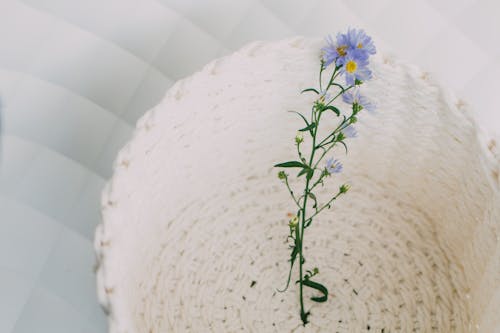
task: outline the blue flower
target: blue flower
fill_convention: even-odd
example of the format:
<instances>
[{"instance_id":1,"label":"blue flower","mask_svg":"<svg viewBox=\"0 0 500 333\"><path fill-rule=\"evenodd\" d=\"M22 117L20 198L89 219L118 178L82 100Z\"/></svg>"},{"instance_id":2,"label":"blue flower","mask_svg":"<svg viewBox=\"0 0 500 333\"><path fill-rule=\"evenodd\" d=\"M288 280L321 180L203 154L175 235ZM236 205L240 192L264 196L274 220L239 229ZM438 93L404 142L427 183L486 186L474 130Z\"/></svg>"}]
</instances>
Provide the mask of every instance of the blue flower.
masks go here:
<instances>
[{"instance_id":1,"label":"blue flower","mask_svg":"<svg viewBox=\"0 0 500 333\"><path fill-rule=\"evenodd\" d=\"M368 80L372 77L372 73L368 68L368 59L353 53L351 54L348 53L342 61L343 65L340 70L340 74L345 74L346 83L349 85L354 85L356 80L360 81L364 81Z\"/></svg>"},{"instance_id":2,"label":"blue flower","mask_svg":"<svg viewBox=\"0 0 500 333\"><path fill-rule=\"evenodd\" d=\"M352 125L350 125L348 126L342 130L342 133L348 138L352 138L357 137L357 132L354 126Z\"/></svg>"},{"instance_id":3,"label":"blue flower","mask_svg":"<svg viewBox=\"0 0 500 333\"><path fill-rule=\"evenodd\" d=\"M329 35L325 38L327 45L321 49L322 51L322 56L325 68L326 67L336 61L339 56L339 54L335 43L331 35Z\"/></svg>"},{"instance_id":4,"label":"blue flower","mask_svg":"<svg viewBox=\"0 0 500 333\"><path fill-rule=\"evenodd\" d=\"M349 28L346 34L338 33L335 42L330 34L325 39L327 44L328 45L322 48L323 59L325 67L333 63L337 66L343 66L346 62L346 57L349 56L359 60L368 60L369 56L376 53L376 50L372 40L362 29L358 30Z\"/></svg>"},{"instance_id":5,"label":"blue flower","mask_svg":"<svg viewBox=\"0 0 500 333\"><path fill-rule=\"evenodd\" d=\"M345 92L342 96L343 101L348 104L360 106L362 109L366 109L367 111L372 112L374 111L376 107L374 103L373 103L367 98L360 93L360 89L356 88L352 90Z\"/></svg>"},{"instance_id":6,"label":"blue flower","mask_svg":"<svg viewBox=\"0 0 500 333\"><path fill-rule=\"evenodd\" d=\"M367 58L371 55L376 54L376 49L371 38L361 29L360 30L354 29L349 28L347 34L344 35L343 42L347 45L348 51L358 53L357 56Z\"/></svg>"},{"instance_id":7,"label":"blue flower","mask_svg":"<svg viewBox=\"0 0 500 333\"><path fill-rule=\"evenodd\" d=\"M337 160L332 157L326 161L326 169L329 174L335 173L339 173L341 172L343 167L341 163Z\"/></svg>"}]
</instances>

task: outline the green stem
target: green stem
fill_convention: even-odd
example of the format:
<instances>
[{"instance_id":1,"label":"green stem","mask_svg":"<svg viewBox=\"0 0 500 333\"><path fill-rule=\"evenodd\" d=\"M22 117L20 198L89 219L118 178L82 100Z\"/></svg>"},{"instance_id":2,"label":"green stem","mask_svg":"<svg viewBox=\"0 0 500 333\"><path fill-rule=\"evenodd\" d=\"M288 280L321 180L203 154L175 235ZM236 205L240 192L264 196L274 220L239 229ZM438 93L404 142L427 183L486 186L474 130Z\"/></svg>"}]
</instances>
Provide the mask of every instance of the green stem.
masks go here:
<instances>
[{"instance_id":1,"label":"green stem","mask_svg":"<svg viewBox=\"0 0 500 333\"><path fill-rule=\"evenodd\" d=\"M348 126L343 126L347 123L349 123L354 114L350 114L352 115L342 121L339 126L326 137L320 142L316 148L321 148L329 138L333 136L340 130L346 129L344 128Z\"/></svg>"},{"instance_id":2,"label":"green stem","mask_svg":"<svg viewBox=\"0 0 500 333\"><path fill-rule=\"evenodd\" d=\"M320 91L322 91L322 73L324 70L324 66L322 61L321 60L321 64L320 67L321 65L319 76L319 83Z\"/></svg>"},{"instance_id":3,"label":"green stem","mask_svg":"<svg viewBox=\"0 0 500 333\"><path fill-rule=\"evenodd\" d=\"M307 218L306 222L310 223L310 221L324 209L330 205L333 201L337 199L340 194L343 194L340 192L331 199L324 205L311 216L308 218Z\"/></svg>"},{"instance_id":4,"label":"green stem","mask_svg":"<svg viewBox=\"0 0 500 333\"><path fill-rule=\"evenodd\" d=\"M292 198L299 208L300 209L301 207L292 190L290 187L287 176L285 179L285 183L289 191Z\"/></svg>"},{"instance_id":5,"label":"green stem","mask_svg":"<svg viewBox=\"0 0 500 333\"><path fill-rule=\"evenodd\" d=\"M304 194L304 198L302 208L302 220L300 224L300 231L299 235L300 239L299 246L299 271L300 295L301 317L304 327L307 323L307 317L309 313L304 312L303 289L303 263L304 259L303 254L303 243L304 235L306 210L307 206L307 201L310 190L309 185L311 178L306 176L306 184ZM314 159L316 140L317 131L319 126L318 126L321 115L321 113L318 113L318 117L319 118L315 119L315 111L313 108L312 113L312 117L317 125L313 131L313 136L312 149L310 158L309 162L309 166L312 166Z\"/></svg>"}]
</instances>

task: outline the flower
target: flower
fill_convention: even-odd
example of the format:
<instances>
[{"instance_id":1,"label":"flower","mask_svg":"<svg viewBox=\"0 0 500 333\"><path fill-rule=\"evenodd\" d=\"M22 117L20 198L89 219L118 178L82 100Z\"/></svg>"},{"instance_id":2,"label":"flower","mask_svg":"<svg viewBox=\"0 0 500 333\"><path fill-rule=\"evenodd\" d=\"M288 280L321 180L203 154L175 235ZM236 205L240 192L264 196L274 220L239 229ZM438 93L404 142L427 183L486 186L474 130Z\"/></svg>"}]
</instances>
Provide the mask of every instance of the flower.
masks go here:
<instances>
[{"instance_id":1,"label":"flower","mask_svg":"<svg viewBox=\"0 0 500 333\"><path fill-rule=\"evenodd\" d=\"M330 34L325 39L327 45L322 48L322 59L324 63L324 67L326 67L332 63L334 63L338 66L343 65L347 62L347 56L353 57L359 60L368 60L369 56L376 53L376 49L370 36L369 36L361 29L353 29L349 28L346 34L339 33L336 37L336 41L335 42Z\"/></svg>"},{"instance_id":2,"label":"flower","mask_svg":"<svg viewBox=\"0 0 500 333\"><path fill-rule=\"evenodd\" d=\"M343 167L341 163L337 160L332 157L326 161L326 169L329 174L335 173L339 173L341 172Z\"/></svg>"},{"instance_id":3,"label":"flower","mask_svg":"<svg viewBox=\"0 0 500 333\"><path fill-rule=\"evenodd\" d=\"M354 85L358 81L364 81L370 79L372 76L371 72L368 67L368 60L360 55L352 54L347 54L343 60L343 65L340 69L340 73L345 75L346 83L349 85Z\"/></svg>"},{"instance_id":4,"label":"flower","mask_svg":"<svg viewBox=\"0 0 500 333\"><path fill-rule=\"evenodd\" d=\"M352 52L357 53L357 56L367 58L371 55L376 54L376 49L371 38L361 29L358 30L349 28L346 34L342 36L342 41L347 46L348 52Z\"/></svg>"},{"instance_id":5,"label":"flower","mask_svg":"<svg viewBox=\"0 0 500 333\"><path fill-rule=\"evenodd\" d=\"M332 63L334 63L339 56L339 50L337 50L336 44L333 39L331 35L328 35L325 39L327 46L326 46L321 49L322 53L322 58L324 63L324 67L326 67Z\"/></svg>"},{"instance_id":6,"label":"flower","mask_svg":"<svg viewBox=\"0 0 500 333\"><path fill-rule=\"evenodd\" d=\"M375 104L370 101L370 100L360 93L360 89L358 88L353 89L355 90L348 91L343 94L342 93L342 98L345 103L353 105L357 110L358 111L365 109L370 112L374 111L376 107Z\"/></svg>"},{"instance_id":7,"label":"flower","mask_svg":"<svg viewBox=\"0 0 500 333\"><path fill-rule=\"evenodd\" d=\"M345 127L342 131L347 138L352 138L357 137L357 132L354 126L350 125L350 126Z\"/></svg>"}]
</instances>

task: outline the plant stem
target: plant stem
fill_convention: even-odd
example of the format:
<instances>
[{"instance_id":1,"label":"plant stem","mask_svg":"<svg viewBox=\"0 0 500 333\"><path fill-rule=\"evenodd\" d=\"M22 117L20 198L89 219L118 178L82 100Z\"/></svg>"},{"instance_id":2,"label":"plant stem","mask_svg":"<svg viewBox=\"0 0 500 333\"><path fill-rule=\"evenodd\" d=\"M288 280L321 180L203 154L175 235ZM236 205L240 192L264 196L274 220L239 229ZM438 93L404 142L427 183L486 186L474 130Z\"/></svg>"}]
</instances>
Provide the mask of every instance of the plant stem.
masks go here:
<instances>
[{"instance_id":1,"label":"plant stem","mask_svg":"<svg viewBox=\"0 0 500 333\"><path fill-rule=\"evenodd\" d=\"M300 230L299 237L300 235L299 248L299 271L300 295L301 317L304 327L307 323L307 317L309 314L304 311L303 293L303 263L304 259L303 254L303 243L305 227L305 221L307 200L309 195L309 184L312 177L306 177L306 182L304 194L304 198L302 208L302 220L300 224ZM314 159L316 139L318 128L319 121L322 113L318 113L318 117L319 118L315 119L315 109L312 109L312 119L314 119L316 124L317 124L313 131L313 139L310 158L309 162L309 166L312 166Z\"/></svg>"},{"instance_id":2,"label":"plant stem","mask_svg":"<svg viewBox=\"0 0 500 333\"><path fill-rule=\"evenodd\" d=\"M306 222L308 222L310 221L318 214L324 209L328 206L335 200L337 199L337 198L341 193L339 192L338 194L334 196L334 197L322 207L314 213L311 217L307 218Z\"/></svg>"},{"instance_id":3,"label":"plant stem","mask_svg":"<svg viewBox=\"0 0 500 333\"><path fill-rule=\"evenodd\" d=\"M292 198L299 208L300 209L301 207L292 190L290 187L288 180L288 178L285 178L285 183L289 191Z\"/></svg>"}]
</instances>

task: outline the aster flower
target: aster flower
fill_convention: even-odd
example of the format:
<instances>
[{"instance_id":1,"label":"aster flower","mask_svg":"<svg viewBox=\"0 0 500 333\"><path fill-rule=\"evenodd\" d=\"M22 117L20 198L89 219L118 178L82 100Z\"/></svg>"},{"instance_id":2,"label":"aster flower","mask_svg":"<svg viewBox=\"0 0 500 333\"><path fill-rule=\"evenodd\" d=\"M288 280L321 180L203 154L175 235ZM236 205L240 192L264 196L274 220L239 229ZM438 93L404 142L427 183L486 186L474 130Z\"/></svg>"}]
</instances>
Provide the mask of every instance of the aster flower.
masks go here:
<instances>
[{"instance_id":1,"label":"aster flower","mask_svg":"<svg viewBox=\"0 0 500 333\"><path fill-rule=\"evenodd\" d=\"M335 173L339 173L342 171L343 167L341 163L337 160L333 158L331 158L326 161L326 170L327 170L329 174Z\"/></svg>"},{"instance_id":2,"label":"aster flower","mask_svg":"<svg viewBox=\"0 0 500 333\"><path fill-rule=\"evenodd\" d=\"M351 29L349 28L347 33L343 36L342 41L347 47L348 52L352 52L357 53L357 56L367 58L371 55L376 54L376 49L371 38L361 29L357 30L358 29Z\"/></svg>"},{"instance_id":3,"label":"aster flower","mask_svg":"<svg viewBox=\"0 0 500 333\"><path fill-rule=\"evenodd\" d=\"M372 74L368 66L370 55L375 54L376 50L371 38L362 30L349 28L346 32L331 36L327 36L320 54L319 87L313 87L302 90L301 92L314 92L316 98L312 101L311 120L301 113L294 111L290 111L299 115L304 122L306 127L300 129L295 138L295 144L298 156L292 160L273 165L282 168L291 168L297 171L297 178L305 175L304 195L298 197L290 186L288 179L289 175L282 170L277 176L285 185L298 209L296 214L289 213L289 233L286 239L291 253L288 259L289 269L285 287L279 292L284 292L289 288L291 281L297 281L300 289L300 318L304 327L310 322L308 318L311 313L304 306L304 296L303 289L307 287L314 289L319 295L310 298L314 302L327 302L329 295L327 287L320 283L315 276L319 274L318 268L305 269L303 257L303 236L305 231L313 222L313 218L325 209L330 209L337 197L347 192L350 188L348 184L344 184L338 187L339 191L331 196L329 200L318 200L317 186L324 186L326 178L336 173L341 173L343 169L342 163L334 157L336 153L325 161L324 156L338 143L342 144L347 152L347 144L351 141L344 139L357 137L356 125L358 112L365 108L369 111L373 111L375 106L359 92L361 83L371 78ZM329 130L327 135L318 135L321 116L325 112L325 117L332 114L326 110L332 111L338 118L333 131ZM332 104L340 96L352 109L352 113L343 114L336 104ZM292 279L296 261L300 267L298 280ZM307 132L311 137L312 145L301 145ZM309 162L305 157L303 149L310 149L311 158ZM315 151L323 150L319 158L314 159ZM314 210L308 214L309 206Z\"/></svg>"},{"instance_id":4,"label":"aster flower","mask_svg":"<svg viewBox=\"0 0 500 333\"><path fill-rule=\"evenodd\" d=\"M332 63L334 63L339 56L339 53L337 49L336 44L333 39L331 35L328 35L325 39L327 46L326 46L321 49L322 53L322 58L324 63L324 67L326 67Z\"/></svg>"},{"instance_id":5,"label":"aster flower","mask_svg":"<svg viewBox=\"0 0 500 333\"><path fill-rule=\"evenodd\" d=\"M347 56L353 57L360 60L368 60L368 57L376 53L376 49L372 40L362 29L353 29L349 28L346 34L337 34L335 42L331 35L328 35L325 39L327 46L322 48L322 54L325 68L332 63L340 66L345 64L347 60Z\"/></svg>"},{"instance_id":6,"label":"aster flower","mask_svg":"<svg viewBox=\"0 0 500 333\"><path fill-rule=\"evenodd\" d=\"M358 110L365 109L370 112L374 112L376 105L370 101L370 100L360 93L360 89L358 88L354 88L356 89L345 92L342 96L343 101L348 104L360 106L362 108Z\"/></svg>"},{"instance_id":7,"label":"aster flower","mask_svg":"<svg viewBox=\"0 0 500 333\"><path fill-rule=\"evenodd\" d=\"M368 68L368 59L360 56L356 56L356 54L352 54L348 53L343 60L343 65L340 70L341 74L345 74L346 83L349 85L354 85L357 79L359 81L364 81L370 79L372 75L370 70Z\"/></svg>"},{"instance_id":8,"label":"aster flower","mask_svg":"<svg viewBox=\"0 0 500 333\"><path fill-rule=\"evenodd\" d=\"M342 133L344 133L345 137L350 138L358 137L357 136L357 132L354 126L350 125L348 126L342 130Z\"/></svg>"}]
</instances>

